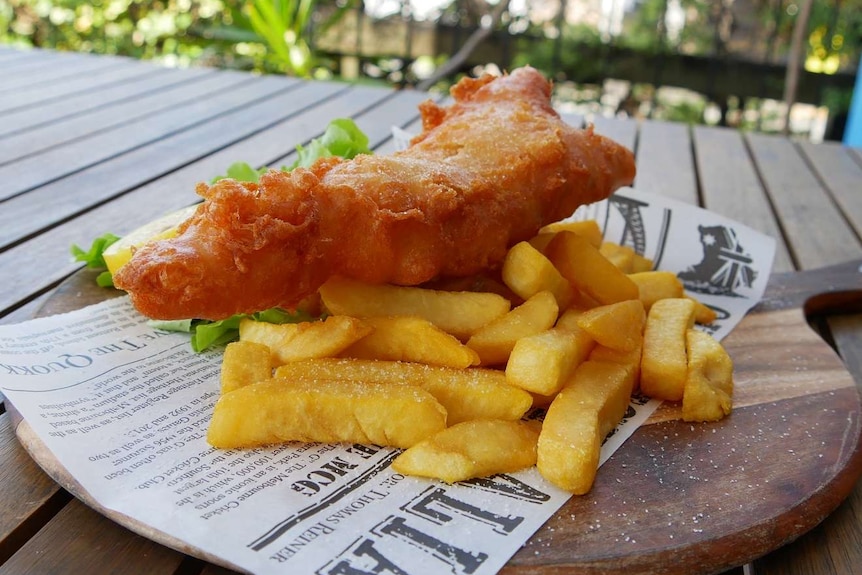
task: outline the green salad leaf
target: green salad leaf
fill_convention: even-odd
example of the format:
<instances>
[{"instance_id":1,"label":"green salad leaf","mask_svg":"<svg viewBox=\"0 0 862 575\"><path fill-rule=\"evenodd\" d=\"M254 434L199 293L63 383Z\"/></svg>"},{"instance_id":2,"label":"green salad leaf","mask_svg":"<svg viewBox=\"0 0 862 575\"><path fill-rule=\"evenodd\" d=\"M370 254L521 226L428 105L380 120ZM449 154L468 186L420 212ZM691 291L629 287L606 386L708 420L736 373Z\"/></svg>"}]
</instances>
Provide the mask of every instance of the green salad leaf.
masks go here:
<instances>
[{"instance_id":1,"label":"green salad leaf","mask_svg":"<svg viewBox=\"0 0 862 575\"><path fill-rule=\"evenodd\" d=\"M214 183L219 180L228 178L243 182L258 182L260 176L268 170L266 166L256 169L246 162L235 162L228 167L225 175L215 177L211 182Z\"/></svg>"},{"instance_id":2,"label":"green salad leaf","mask_svg":"<svg viewBox=\"0 0 862 575\"><path fill-rule=\"evenodd\" d=\"M297 145L296 149L298 158L290 167L282 167L281 170L288 172L297 167L309 167L317 160L321 158L335 156L347 159L351 159L360 154L367 154L371 153L368 136L349 118L339 118L331 121L322 135L310 141L307 146ZM265 166L257 169L245 162L234 162L227 170L225 175L215 177L212 182L227 178L243 182L258 182L260 176L269 169Z\"/></svg>"},{"instance_id":3,"label":"green salad leaf","mask_svg":"<svg viewBox=\"0 0 862 575\"><path fill-rule=\"evenodd\" d=\"M96 277L97 284L101 287L113 287L113 280L111 275L107 268L103 255L105 250L111 245L121 238L111 233L106 233L92 240L90 248L86 251L75 243L71 247L71 252L76 261L85 263L86 267L92 269L100 269L105 270Z\"/></svg>"},{"instance_id":4,"label":"green salad leaf","mask_svg":"<svg viewBox=\"0 0 862 575\"><path fill-rule=\"evenodd\" d=\"M310 141L307 148L301 146L297 146L298 159L293 164L290 169L297 167L310 167L317 159L325 157L336 156L346 159L351 159L359 154L372 153L368 146L369 142L368 138L355 123L352 119L343 118L331 121L323 135Z\"/></svg>"},{"instance_id":5,"label":"green salad leaf","mask_svg":"<svg viewBox=\"0 0 862 575\"><path fill-rule=\"evenodd\" d=\"M253 314L237 314L225 319L216 321L187 319L183 320L170 320L166 321L152 320L147 323L152 327L166 331L190 333L192 350L199 353L209 348L226 344L239 338L239 325L242 319L248 318L263 322L276 324L295 323L316 319L306 312L291 312L278 308L273 308Z\"/></svg>"},{"instance_id":6,"label":"green salad leaf","mask_svg":"<svg viewBox=\"0 0 862 575\"><path fill-rule=\"evenodd\" d=\"M235 315L223 320L215 321L205 321L201 320L192 322L193 328L191 332L191 345L194 351L199 353L209 348L224 345L239 338L239 325L244 316L242 315Z\"/></svg>"}]
</instances>

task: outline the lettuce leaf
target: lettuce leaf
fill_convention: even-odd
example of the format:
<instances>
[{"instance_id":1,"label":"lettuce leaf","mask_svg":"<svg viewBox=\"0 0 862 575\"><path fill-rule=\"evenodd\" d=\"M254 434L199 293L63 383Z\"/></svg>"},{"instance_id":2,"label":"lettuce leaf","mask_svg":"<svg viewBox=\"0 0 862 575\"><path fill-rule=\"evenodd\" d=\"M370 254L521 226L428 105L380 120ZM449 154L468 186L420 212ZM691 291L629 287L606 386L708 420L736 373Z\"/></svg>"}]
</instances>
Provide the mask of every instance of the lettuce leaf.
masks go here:
<instances>
[{"instance_id":1,"label":"lettuce leaf","mask_svg":"<svg viewBox=\"0 0 862 575\"><path fill-rule=\"evenodd\" d=\"M274 324L295 323L315 319L310 315L303 312L291 312L278 308L273 308L252 314L238 314L225 319L216 321L202 320L176 320L164 321L152 320L147 323L155 328L167 331L190 333L192 349L197 353L235 341L239 336L239 325L242 319L247 318Z\"/></svg>"},{"instance_id":2,"label":"lettuce leaf","mask_svg":"<svg viewBox=\"0 0 862 575\"><path fill-rule=\"evenodd\" d=\"M219 176L212 179L211 184L223 179L229 178L242 182L258 182L260 176L268 170L266 166L256 169L246 162L235 162L228 167L225 175Z\"/></svg>"},{"instance_id":3,"label":"lettuce leaf","mask_svg":"<svg viewBox=\"0 0 862 575\"><path fill-rule=\"evenodd\" d=\"M297 145L296 149L298 158L290 167L284 166L280 170L288 172L297 167L309 167L319 158L335 156L350 160L359 154L367 154L372 153L368 145L370 140L351 118L340 118L331 121L322 135L318 138L312 139L307 146ZM258 182L260 176L269 169L265 166L257 169L245 162L234 162L227 170L225 175L218 176L212 180L213 183L222 179L229 178L243 182Z\"/></svg>"},{"instance_id":4,"label":"lettuce leaf","mask_svg":"<svg viewBox=\"0 0 862 575\"><path fill-rule=\"evenodd\" d=\"M351 118L342 118L331 121L322 136L310 141L307 148L297 146L298 158L289 169L297 167L310 167L317 159L325 157L336 156L346 159L351 159L359 154L367 154L372 153L368 146L369 139L354 122Z\"/></svg>"},{"instance_id":5,"label":"lettuce leaf","mask_svg":"<svg viewBox=\"0 0 862 575\"><path fill-rule=\"evenodd\" d=\"M91 244L89 250L85 251L75 243L71 247L71 252L75 259L75 261L84 262L88 268L98 269L107 267L103 256L104 250L121 238L111 233L106 233L94 239Z\"/></svg>"},{"instance_id":6,"label":"lettuce leaf","mask_svg":"<svg viewBox=\"0 0 862 575\"><path fill-rule=\"evenodd\" d=\"M111 275L107 268L103 255L104 251L111 245L121 238L111 233L106 233L92 240L90 248L86 251L75 243L71 247L71 251L75 261L84 262L87 268L105 270L96 277L97 284L101 287L113 287L113 280Z\"/></svg>"}]
</instances>

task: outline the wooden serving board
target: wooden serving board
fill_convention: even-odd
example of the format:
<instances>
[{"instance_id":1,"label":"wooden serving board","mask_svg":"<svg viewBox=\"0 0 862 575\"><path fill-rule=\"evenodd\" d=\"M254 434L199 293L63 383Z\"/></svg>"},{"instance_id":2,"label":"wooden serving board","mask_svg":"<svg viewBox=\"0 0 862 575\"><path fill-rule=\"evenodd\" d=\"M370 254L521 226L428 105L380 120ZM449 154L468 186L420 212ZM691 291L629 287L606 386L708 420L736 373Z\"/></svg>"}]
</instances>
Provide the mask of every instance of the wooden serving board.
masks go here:
<instances>
[{"instance_id":1,"label":"wooden serving board","mask_svg":"<svg viewBox=\"0 0 862 575\"><path fill-rule=\"evenodd\" d=\"M825 518L849 493L862 473L862 399L853 378L834 351L807 325L806 314L862 311L862 268L859 261L821 270L774 275L761 304L723 341L735 363L734 412L718 423L692 424L680 421L678 406L664 404L601 469L590 494L570 499L515 555L501 573L508 575L571 573L614 574L716 573L748 562L795 539ZM16 427L19 440L50 476L79 498L131 530L186 553L217 563L218 559L96 504L36 438L25 421ZM110 292L94 287L90 274L81 273L68 280L44 306L39 316L68 311L105 298Z\"/></svg>"}]
</instances>

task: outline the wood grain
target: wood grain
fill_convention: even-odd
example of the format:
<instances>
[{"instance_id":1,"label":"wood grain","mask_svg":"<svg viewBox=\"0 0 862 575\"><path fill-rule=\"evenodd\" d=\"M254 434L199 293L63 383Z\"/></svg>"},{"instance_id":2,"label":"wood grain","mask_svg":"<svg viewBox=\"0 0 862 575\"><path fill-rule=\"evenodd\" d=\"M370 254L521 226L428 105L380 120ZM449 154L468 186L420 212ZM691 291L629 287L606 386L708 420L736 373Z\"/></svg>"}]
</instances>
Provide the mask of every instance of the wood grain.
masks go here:
<instances>
[{"instance_id":1,"label":"wood grain","mask_svg":"<svg viewBox=\"0 0 862 575\"><path fill-rule=\"evenodd\" d=\"M112 520L77 501L72 501L62 509L52 521L25 543L21 550L0 567L0 572L4 575L44 573L55 575L77 575L89 573L144 575L148 574L159 575L174 573L183 562L183 555L148 539L116 526Z\"/></svg>"},{"instance_id":2,"label":"wood grain","mask_svg":"<svg viewBox=\"0 0 862 575\"><path fill-rule=\"evenodd\" d=\"M753 157L776 212L796 267L807 269L857 259L862 255L862 245L816 177L810 170L795 144L787 139L759 134L748 134L747 139Z\"/></svg>"},{"instance_id":3,"label":"wood grain","mask_svg":"<svg viewBox=\"0 0 862 575\"><path fill-rule=\"evenodd\" d=\"M338 88L322 86L317 89L304 89L299 84L289 83L286 90L273 94L263 101L251 103L239 110L223 115L220 122L208 122L165 137L159 141L113 158L5 202L3 206L10 219L9 225L0 230L0 246L43 229L165 174L251 135L291 114L291 110L303 107L327 97ZM232 163L246 157L236 156L212 172L198 171L197 181L203 181L221 173ZM129 221L130 227L124 229L113 226L108 229L122 235L138 225ZM191 204L195 198L192 184L183 194ZM71 149L87 143L69 143ZM136 106L137 102L133 101L122 107ZM121 226L126 223L125 218L119 221Z\"/></svg>"},{"instance_id":4,"label":"wood grain","mask_svg":"<svg viewBox=\"0 0 862 575\"><path fill-rule=\"evenodd\" d=\"M693 152L691 144L689 125L677 123L654 121L642 124L638 137L637 160L637 174L634 185L635 189L658 194L693 205L699 205L699 200Z\"/></svg>"},{"instance_id":5,"label":"wood grain","mask_svg":"<svg viewBox=\"0 0 862 575\"><path fill-rule=\"evenodd\" d=\"M782 548L757 561L754 566L756 575L800 575L811 573L836 575L854 573L862 562L862 482L857 482L849 496L833 513L811 531L803 535L791 546ZM856 377L857 388L862 388L862 314L832 316L827 319L831 336L846 366Z\"/></svg>"},{"instance_id":6,"label":"wood grain","mask_svg":"<svg viewBox=\"0 0 862 575\"><path fill-rule=\"evenodd\" d=\"M212 70L182 70L162 68L154 66L142 66L128 69L124 67L116 70L105 79L110 82L91 90L87 90L54 102L42 103L30 108L11 112L3 115L0 127L0 136L18 132L102 107L121 103L125 100L159 90L163 86L183 82L188 72L192 72L191 77L195 78L198 73L208 73Z\"/></svg>"},{"instance_id":7,"label":"wood grain","mask_svg":"<svg viewBox=\"0 0 862 575\"><path fill-rule=\"evenodd\" d=\"M289 88L292 83L289 79L272 76L252 79L239 73L221 71L206 78L210 85L210 91L205 98L175 106L150 117L140 119L81 139L76 146L57 147L0 167L0 199L8 198L31 189L149 143L157 142L170 135L217 117L232 110L241 109L255 101Z\"/></svg>"},{"instance_id":8,"label":"wood grain","mask_svg":"<svg viewBox=\"0 0 862 575\"><path fill-rule=\"evenodd\" d=\"M15 438L10 413L0 413L0 488L3 496L0 508L0 565L45 525L62 506L70 500L71 496L60 489L54 481L39 468Z\"/></svg>"},{"instance_id":9,"label":"wood grain","mask_svg":"<svg viewBox=\"0 0 862 575\"><path fill-rule=\"evenodd\" d=\"M702 207L747 225L774 238L781 238L782 233L759 178L750 160L742 134L736 129L696 126L693 130L693 142L702 198ZM795 269L785 243L777 240L773 272L787 272Z\"/></svg>"},{"instance_id":10,"label":"wood grain","mask_svg":"<svg viewBox=\"0 0 862 575\"><path fill-rule=\"evenodd\" d=\"M809 143L801 143L800 148L809 162L840 209L843 216L855 231L857 236L862 237L862 193L860 193L860 184L862 184L862 165L855 160L850 148L845 147L833 142L826 142L820 145L816 145Z\"/></svg>"},{"instance_id":11,"label":"wood grain","mask_svg":"<svg viewBox=\"0 0 862 575\"><path fill-rule=\"evenodd\" d=\"M636 120L632 119L612 118L607 118L596 116L590 120L594 126L596 132L611 139L633 151L636 151L637 141L638 124Z\"/></svg>"},{"instance_id":12,"label":"wood grain","mask_svg":"<svg viewBox=\"0 0 862 575\"><path fill-rule=\"evenodd\" d=\"M59 100L66 96L92 89L102 83L110 82L109 72L122 66L142 65L123 58L113 57L95 57L76 54L58 54L49 66L39 69L31 74L8 77L4 76L4 90L0 95L0 112L29 107L37 103ZM57 69L63 70L57 73Z\"/></svg>"},{"instance_id":13,"label":"wood grain","mask_svg":"<svg viewBox=\"0 0 862 575\"><path fill-rule=\"evenodd\" d=\"M93 134L143 118L151 117L161 111L204 98L212 91L224 89L223 78L205 69L190 70L187 77L189 81L165 86L161 90L137 98L132 106L104 106L63 119L58 119L48 124L0 139L0 164L6 164L20 158L40 152L67 142L78 140ZM134 78L151 70L123 67L113 73L112 78L117 82L121 82L127 77Z\"/></svg>"}]
</instances>

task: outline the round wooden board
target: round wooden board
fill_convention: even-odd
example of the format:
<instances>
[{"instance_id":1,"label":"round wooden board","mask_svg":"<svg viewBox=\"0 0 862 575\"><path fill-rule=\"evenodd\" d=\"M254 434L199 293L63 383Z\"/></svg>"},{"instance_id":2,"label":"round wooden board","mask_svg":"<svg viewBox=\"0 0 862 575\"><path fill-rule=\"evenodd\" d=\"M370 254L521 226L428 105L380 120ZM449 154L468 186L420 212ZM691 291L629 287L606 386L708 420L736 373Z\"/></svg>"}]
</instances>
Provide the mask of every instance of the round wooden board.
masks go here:
<instances>
[{"instance_id":1,"label":"round wooden board","mask_svg":"<svg viewBox=\"0 0 862 575\"><path fill-rule=\"evenodd\" d=\"M832 349L809 328L803 310L807 302L841 308L850 289L856 302L862 289L859 262L822 270L774 276L764 300L723 343L735 361L734 412L718 423L691 424L680 421L678 406L664 405L602 467L590 494L570 499L518 552L501 572L510 575L569 573L621 574L716 573L752 560L795 539L825 518L848 494L862 473L862 400L853 379ZM86 503L129 529L180 551L221 565L225 563L128 517L100 507L61 466L24 421L15 428L20 441L51 477ZM42 316L72 310L108 297L112 292L94 287L91 274L81 272L62 285L39 312Z\"/></svg>"}]
</instances>

